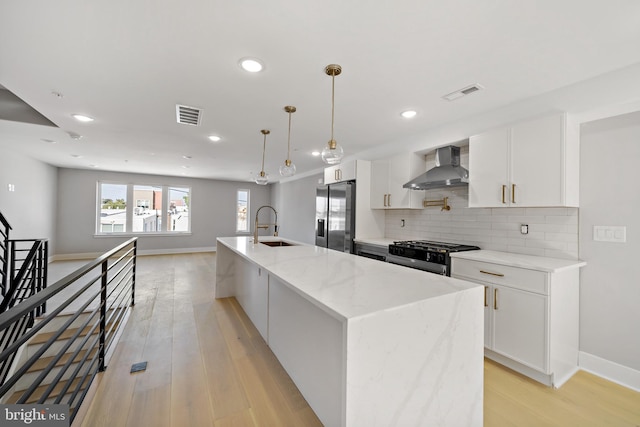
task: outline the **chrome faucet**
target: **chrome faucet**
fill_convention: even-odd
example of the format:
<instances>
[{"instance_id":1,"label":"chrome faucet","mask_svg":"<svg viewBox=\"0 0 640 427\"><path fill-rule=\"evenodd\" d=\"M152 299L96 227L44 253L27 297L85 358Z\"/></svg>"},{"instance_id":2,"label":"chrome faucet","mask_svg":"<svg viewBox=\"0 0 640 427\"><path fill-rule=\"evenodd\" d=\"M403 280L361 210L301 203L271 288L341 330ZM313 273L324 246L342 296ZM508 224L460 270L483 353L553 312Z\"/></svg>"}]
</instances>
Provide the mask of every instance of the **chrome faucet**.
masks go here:
<instances>
[{"instance_id":1,"label":"chrome faucet","mask_svg":"<svg viewBox=\"0 0 640 427\"><path fill-rule=\"evenodd\" d=\"M258 243L258 228L267 229L270 225L274 225L274 232L273 236L278 236L278 231L277 212L274 208L268 205L264 205L259 208L256 213L254 231L254 240L253 238L254 243ZM259 224L258 219L259 212L264 208L269 208L274 212L275 216L275 222L272 224L268 223L264 224Z\"/></svg>"}]
</instances>

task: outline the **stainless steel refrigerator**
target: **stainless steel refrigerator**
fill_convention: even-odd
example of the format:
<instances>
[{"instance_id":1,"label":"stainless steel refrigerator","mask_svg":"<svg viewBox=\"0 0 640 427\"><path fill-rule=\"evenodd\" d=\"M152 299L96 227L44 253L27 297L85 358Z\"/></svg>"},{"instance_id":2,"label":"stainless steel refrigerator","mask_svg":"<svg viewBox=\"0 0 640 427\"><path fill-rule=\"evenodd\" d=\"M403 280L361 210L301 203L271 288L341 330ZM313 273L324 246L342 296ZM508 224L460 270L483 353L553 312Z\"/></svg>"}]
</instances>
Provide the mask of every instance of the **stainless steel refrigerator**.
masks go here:
<instances>
[{"instance_id":1,"label":"stainless steel refrigerator","mask_svg":"<svg viewBox=\"0 0 640 427\"><path fill-rule=\"evenodd\" d=\"M354 246L353 240L355 235L355 204L356 188L355 181L348 181L322 186L317 188L316 202L316 245L353 254Z\"/></svg>"}]
</instances>

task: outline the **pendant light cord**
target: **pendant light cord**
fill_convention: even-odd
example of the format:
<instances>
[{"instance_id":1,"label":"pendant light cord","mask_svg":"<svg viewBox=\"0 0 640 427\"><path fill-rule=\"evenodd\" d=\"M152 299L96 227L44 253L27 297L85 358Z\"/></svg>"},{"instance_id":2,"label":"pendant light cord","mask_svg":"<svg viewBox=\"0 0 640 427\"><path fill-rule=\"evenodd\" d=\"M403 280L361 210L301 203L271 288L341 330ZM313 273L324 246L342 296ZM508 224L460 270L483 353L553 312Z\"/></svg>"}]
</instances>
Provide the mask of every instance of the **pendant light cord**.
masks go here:
<instances>
[{"instance_id":1,"label":"pendant light cord","mask_svg":"<svg viewBox=\"0 0 640 427\"><path fill-rule=\"evenodd\" d=\"M265 159L266 143L267 134L265 133L264 135L263 148L262 165L261 172L264 173L264 163Z\"/></svg>"},{"instance_id":2,"label":"pendant light cord","mask_svg":"<svg viewBox=\"0 0 640 427\"><path fill-rule=\"evenodd\" d=\"M287 160L290 161L290 144L291 128L291 124L292 116L291 118L292 111L289 111L289 119L288 138L288 143Z\"/></svg>"},{"instance_id":3,"label":"pendant light cord","mask_svg":"<svg viewBox=\"0 0 640 427\"><path fill-rule=\"evenodd\" d=\"M335 84L335 72L333 72L332 75L332 97L331 118L331 141L335 140L334 139L334 119L335 91L334 92Z\"/></svg>"}]
</instances>

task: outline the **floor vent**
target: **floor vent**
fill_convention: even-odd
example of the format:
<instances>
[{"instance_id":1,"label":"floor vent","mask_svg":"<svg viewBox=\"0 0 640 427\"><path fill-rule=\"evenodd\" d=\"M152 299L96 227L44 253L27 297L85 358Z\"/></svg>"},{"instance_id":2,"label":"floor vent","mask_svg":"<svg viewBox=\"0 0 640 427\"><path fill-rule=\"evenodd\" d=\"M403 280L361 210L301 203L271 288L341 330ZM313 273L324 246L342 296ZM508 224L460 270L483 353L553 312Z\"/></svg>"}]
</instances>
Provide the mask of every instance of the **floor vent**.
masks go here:
<instances>
[{"instance_id":1,"label":"floor vent","mask_svg":"<svg viewBox=\"0 0 640 427\"><path fill-rule=\"evenodd\" d=\"M146 362L141 362L133 364L131 368L130 373L134 373L138 372L145 371L147 367L147 362L145 361Z\"/></svg>"},{"instance_id":2,"label":"floor vent","mask_svg":"<svg viewBox=\"0 0 640 427\"><path fill-rule=\"evenodd\" d=\"M478 84L471 85L456 91L443 96L442 98L449 101L452 101L478 91L484 87Z\"/></svg>"},{"instance_id":3,"label":"floor vent","mask_svg":"<svg viewBox=\"0 0 640 427\"><path fill-rule=\"evenodd\" d=\"M199 126L200 124L202 110L199 108L176 104L176 118L178 123L188 125Z\"/></svg>"}]
</instances>

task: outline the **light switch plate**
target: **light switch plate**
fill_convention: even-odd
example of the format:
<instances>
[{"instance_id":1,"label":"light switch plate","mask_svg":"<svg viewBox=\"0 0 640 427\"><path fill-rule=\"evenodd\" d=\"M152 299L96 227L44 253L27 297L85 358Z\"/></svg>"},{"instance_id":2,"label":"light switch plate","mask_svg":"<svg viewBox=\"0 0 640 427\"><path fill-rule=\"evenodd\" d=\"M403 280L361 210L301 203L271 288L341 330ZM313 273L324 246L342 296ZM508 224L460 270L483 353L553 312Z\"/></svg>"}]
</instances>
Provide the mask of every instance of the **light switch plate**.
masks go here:
<instances>
[{"instance_id":1,"label":"light switch plate","mask_svg":"<svg viewBox=\"0 0 640 427\"><path fill-rule=\"evenodd\" d=\"M593 226L593 240L596 241L609 242L622 243L626 243L626 226Z\"/></svg>"}]
</instances>

